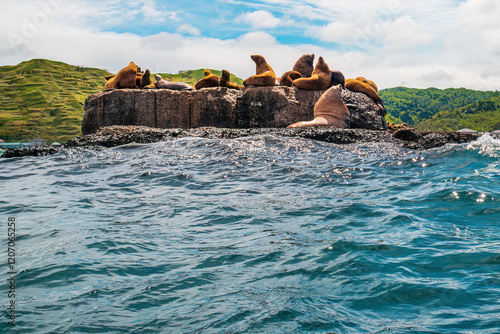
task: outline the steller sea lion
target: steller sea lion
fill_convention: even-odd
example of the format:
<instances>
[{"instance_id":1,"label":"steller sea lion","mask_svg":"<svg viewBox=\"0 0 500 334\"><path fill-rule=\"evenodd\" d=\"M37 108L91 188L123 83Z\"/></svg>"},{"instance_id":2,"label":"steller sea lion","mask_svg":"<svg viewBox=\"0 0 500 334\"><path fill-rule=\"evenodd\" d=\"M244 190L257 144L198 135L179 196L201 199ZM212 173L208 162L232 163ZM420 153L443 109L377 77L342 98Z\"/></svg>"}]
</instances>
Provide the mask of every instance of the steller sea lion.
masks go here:
<instances>
[{"instance_id":1,"label":"steller sea lion","mask_svg":"<svg viewBox=\"0 0 500 334\"><path fill-rule=\"evenodd\" d=\"M276 77L275 73L271 67L267 63L263 56L257 55L252 55L251 58L256 64L256 74L246 79L243 83L245 87L252 86L276 86Z\"/></svg>"},{"instance_id":2,"label":"steller sea lion","mask_svg":"<svg viewBox=\"0 0 500 334\"><path fill-rule=\"evenodd\" d=\"M385 113L385 108L381 99L377 92L377 87L375 83L362 77L357 77L365 80L366 81L361 81L357 79L347 79L345 83L345 88L351 91L355 92L359 92L364 94L368 96L374 100Z\"/></svg>"},{"instance_id":3,"label":"steller sea lion","mask_svg":"<svg viewBox=\"0 0 500 334\"><path fill-rule=\"evenodd\" d=\"M331 83L331 71L326 63L323 58L324 57L319 57L318 61L314 70L311 77L307 78L299 78L293 81L293 85L300 89L309 90L320 90L325 89L329 87Z\"/></svg>"},{"instance_id":4,"label":"steller sea lion","mask_svg":"<svg viewBox=\"0 0 500 334\"><path fill-rule=\"evenodd\" d=\"M204 77L197 82L196 81L195 88L197 90L202 88L211 87L219 87L220 84L218 76L214 74L207 68L204 72Z\"/></svg>"},{"instance_id":5,"label":"steller sea lion","mask_svg":"<svg viewBox=\"0 0 500 334\"><path fill-rule=\"evenodd\" d=\"M378 88L376 84L374 82L363 77L357 77L356 80L358 80L367 84L373 88L376 92L378 92Z\"/></svg>"},{"instance_id":6,"label":"steller sea lion","mask_svg":"<svg viewBox=\"0 0 500 334\"><path fill-rule=\"evenodd\" d=\"M138 67L134 62L130 62L129 65L122 69L114 76L109 79L106 83L104 89L115 89L134 88L136 80L136 76Z\"/></svg>"},{"instance_id":7,"label":"steller sea lion","mask_svg":"<svg viewBox=\"0 0 500 334\"><path fill-rule=\"evenodd\" d=\"M152 83L150 70L148 69L147 69L142 76L140 80L140 83L139 88L144 89L156 88L154 87L156 86Z\"/></svg>"},{"instance_id":8,"label":"steller sea lion","mask_svg":"<svg viewBox=\"0 0 500 334\"><path fill-rule=\"evenodd\" d=\"M354 92L358 92L363 93L368 96L375 100L376 102L380 102L382 101L377 92L371 85L365 82L355 79L347 79L345 83L345 88L346 88Z\"/></svg>"},{"instance_id":9,"label":"steller sea lion","mask_svg":"<svg viewBox=\"0 0 500 334\"><path fill-rule=\"evenodd\" d=\"M315 55L313 54L303 54L297 61L294 65L292 71L295 71L301 74L301 77L309 77L311 76L313 71L314 71L314 59Z\"/></svg>"},{"instance_id":10,"label":"steller sea lion","mask_svg":"<svg viewBox=\"0 0 500 334\"><path fill-rule=\"evenodd\" d=\"M331 86L335 86L339 84L344 88L345 88L345 78L343 74L339 71L332 71L331 74Z\"/></svg>"},{"instance_id":11,"label":"steller sea lion","mask_svg":"<svg viewBox=\"0 0 500 334\"><path fill-rule=\"evenodd\" d=\"M341 98L342 88L340 84L330 88L322 94L320 98L316 103L314 107L314 119L311 121L304 121L295 123L288 126L288 128L315 126L329 126L339 128L349 128L350 122L350 114L348 109Z\"/></svg>"},{"instance_id":12,"label":"steller sea lion","mask_svg":"<svg viewBox=\"0 0 500 334\"><path fill-rule=\"evenodd\" d=\"M160 75L156 74L154 76L157 82L156 81L155 87L159 89L184 90L193 90L193 87L183 82L173 82L165 80L160 76Z\"/></svg>"},{"instance_id":13,"label":"steller sea lion","mask_svg":"<svg viewBox=\"0 0 500 334\"><path fill-rule=\"evenodd\" d=\"M239 86L235 83L231 83L230 78L230 72L226 70L223 69L222 72L220 79L220 87L226 87L232 89L237 89L239 90L244 88L243 86Z\"/></svg>"},{"instance_id":14,"label":"steller sea lion","mask_svg":"<svg viewBox=\"0 0 500 334\"><path fill-rule=\"evenodd\" d=\"M302 77L302 76L299 72L295 71L286 71L282 76L279 81L279 84L282 86L292 87L293 85L293 80L297 79Z\"/></svg>"},{"instance_id":15,"label":"steller sea lion","mask_svg":"<svg viewBox=\"0 0 500 334\"><path fill-rule=\"evenodd\" d=\"M293 80L303 77L310 77L314 69L313 63L314 61L314 54L304 54L297 60L293 67L292 71L288 71L283 74L279 82L281 86L285 86L292 87L293 85Z\"/></svg>"}]
</instances>

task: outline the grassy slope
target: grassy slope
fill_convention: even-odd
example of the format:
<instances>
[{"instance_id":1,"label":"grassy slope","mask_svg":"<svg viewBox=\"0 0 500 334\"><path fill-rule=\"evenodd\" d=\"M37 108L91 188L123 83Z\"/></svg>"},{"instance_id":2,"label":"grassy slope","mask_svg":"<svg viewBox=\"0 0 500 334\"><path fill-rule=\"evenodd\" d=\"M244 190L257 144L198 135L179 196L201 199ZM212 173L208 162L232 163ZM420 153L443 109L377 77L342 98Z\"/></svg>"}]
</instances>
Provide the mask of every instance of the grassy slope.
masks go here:
<instances>
[{"instance_id":1,"label":"grassy slope","mask_svg":"<svg viewBox=\"0 0 500 334\"><path fill-rule=\"evenodd\" d=\"M14 66L0 66L0 138L9 141L29 140L39 136L50 142L55 141L63 142L81 133L80 129L85 98L90 94L100 91L105 83L105 76L109 74L105 70L68 65L64 63L40 59L33 59Z\"/></svg>"},{"instance_id":2,"label":"grassy slope","mask_svg":"<svg viewBox=\"0 0 500 334\"><path fill-rule=\"evenodd\" d=\"M191 85L194 86L197 81L204 77L204 69L200 69L196 70L181 71L179 74L158 73L164 79L170 81L182 81ZM243 85L243 80L231 74L231 82L235 83L241 86ZM210 71L220 77L222 72L221 70L210 69ZM152 81L156 82L153 76Z\"/></svg>"}]
</instances>

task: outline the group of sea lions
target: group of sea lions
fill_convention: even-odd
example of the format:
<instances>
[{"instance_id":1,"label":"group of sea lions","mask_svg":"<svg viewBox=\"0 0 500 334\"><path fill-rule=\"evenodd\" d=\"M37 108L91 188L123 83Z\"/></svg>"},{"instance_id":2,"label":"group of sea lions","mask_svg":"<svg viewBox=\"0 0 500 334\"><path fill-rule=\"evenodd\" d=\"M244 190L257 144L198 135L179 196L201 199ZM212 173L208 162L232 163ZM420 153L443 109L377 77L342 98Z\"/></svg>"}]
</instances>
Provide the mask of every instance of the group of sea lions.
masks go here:
<instances>
[{"instance_id":1,"label":"group of sea lions","mask_svg":"<svg viewBox=\"0 0 500 334\"><path fill-rule=\"evenodd\" d=\"M326 90L314 106L314 119L310 121L297 122L287 127L330 126L340 128L348 128L350 116L348 109L341 98L342 90L347 89L354 92L360 92L370 97L383 109L382 101L378 94L378 89L375 83L362 77L346 80L340 71L332 71L321 56L314 68L314 54L305 54L298 59L292 70L283 74L279 80L279 85L293 87L305 90ZM121 89L128 88L151 89L191 90L209 87L226 87L232 89L243 89L247 87L275 86L277 78L273 70L261 55L252 55L251 59L256 63L256 74L244 80L242 87L230 81L230 71L223 70L220 78L207 68L204 73L204 77L197 82L194 88L185 82L173 82L165 80L159 75L155 74L156 83L152 83L149 69L144 72L132 61L127 67L120 70L117 74L106 77L105 89Z\"/></svg>"}]
</instances>

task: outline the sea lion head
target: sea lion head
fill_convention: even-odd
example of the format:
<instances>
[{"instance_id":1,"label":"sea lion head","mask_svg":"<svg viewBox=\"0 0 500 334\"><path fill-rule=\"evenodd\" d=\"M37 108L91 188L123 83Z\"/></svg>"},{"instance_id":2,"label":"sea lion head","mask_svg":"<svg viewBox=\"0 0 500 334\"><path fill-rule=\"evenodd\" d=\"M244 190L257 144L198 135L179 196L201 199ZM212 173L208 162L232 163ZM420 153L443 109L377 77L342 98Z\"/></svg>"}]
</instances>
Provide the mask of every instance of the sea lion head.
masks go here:
<instances>
[{"instance_id":1,"label":"sea lion head","mask_svg":"<svg viewBox=\"0 0 500 334\"><path fill-rule=\"evenodd\" d=\"M319 69L324 72L326 72L326 71L330 72L328 66L324 60L323 57L320 56L316 65L315 70Z\"/></svg>"},{"instance_id":2,"label":"sea lion head","mask_svg":"<svg viewBox=\"0 0 500 334\"><path fill-rule=\"evenodd\" d=\"M311 66L313 66L315 55L313 54L305 54L301 56L302 57L298 59L300 60L301 59L307 64Z\"/></svg>"},{"instance_id":3,"label":"sea lion head","mask_svg":"<svg viewBox=\"0 0 500 334\"><path fill-rule=\"evenodd\" d=\"M259 64L265 62L265 60L263 56L259 55L251 55L251 59L257 64Z\"/></svg>"},{"instance_id":4,"label":"sea lion head","mask_svg":"<svg viewBox=\"0 0 500 334\"><path fill-rule=\"evenodd\" d=\"M211 69L206 68L208 69L205 69L204 74L205 77L212 74L210 70Z\"/></svg>"}]
</instances>

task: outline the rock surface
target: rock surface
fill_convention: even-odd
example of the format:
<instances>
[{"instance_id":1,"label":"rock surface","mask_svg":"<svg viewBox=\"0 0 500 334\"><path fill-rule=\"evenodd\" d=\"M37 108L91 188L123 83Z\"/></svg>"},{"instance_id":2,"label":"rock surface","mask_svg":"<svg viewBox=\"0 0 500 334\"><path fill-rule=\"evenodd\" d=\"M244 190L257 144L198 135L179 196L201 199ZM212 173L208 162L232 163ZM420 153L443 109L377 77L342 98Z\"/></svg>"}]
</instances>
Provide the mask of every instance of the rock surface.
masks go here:
<instances>
[{"instance_id":1,"label":"rock surface","mask_svg":"<svg viewBox=\"0 0 500 334\"><path fill-rule=\"evenodd\" d=\"M466 143L477 139L479 135L471 134L460 134L456 132L420 132L410 128L400 129L393 132L361 129L340 129L328 127L280 128L252 128L244 129L222 128L168 129L153 128L142 126L111 126L101 128L95 133L73 138L64 145L65 148L78 147L89 149L101 149L105 147L112 147L134 143L143 144L170 140L174 138L193 137L216 139L228 139L260 135L271 135L289 137L299 137L339 144L345 144L377 142L393 143L403 148L412 149L426 149L443 146L448 143ZM37 147L33 148L7 149L3 154L3 158L46 155L57 153L60 148L50 147Z\"/></svg>"},{"instance_id":2,"label":"rock surface","mask_svg":"<svg viewBox=\"0 0 500 334\"><path fill-rule=\"evenodd\" d=\"M82 134L95 133L101 126L122 125L132 125L156 128L180 128L187 129L201 127L234 128L242 129L251 128L283 128L295 122L312 120L314 106L325 90L315 91L299 90L292 87L275 86L267 87L247 88L241 91L222 87L201 89L196 91L146 90L125 89L105 91L90 95L86 100L82 125ZM375 130L386 130L385 110L364 94L343 90L342 97L351 115L351 128L359 128Z\"/></svg>"},{"instance_id":3,"label":"rock surface","mask_svg":"<svg viewBox=\"0 0 500 334\"><path fill-rule=\"evenodd\" d=\"M342 129L327 127L281 128L257 128L239 129L225 128L167 129L150 128L138 126L113 126L101 128L97 133L77 137L69 141L64 147L84 147L88 148L101 147L111 147L134 143L150 143L169 140L173 138L194 137L217 139L223 138L228 139L259 135L272 135L288 137L299 137L339 144L349 144L363 142L382 142L393 143L404 148L415 149L426 149L443 146L448 143L463 143L476 140L479 136L469 134L465 135L454 132L422 132L409 128L399 130L395 132L360 129Z\"/></svg>"}]
</instances>

